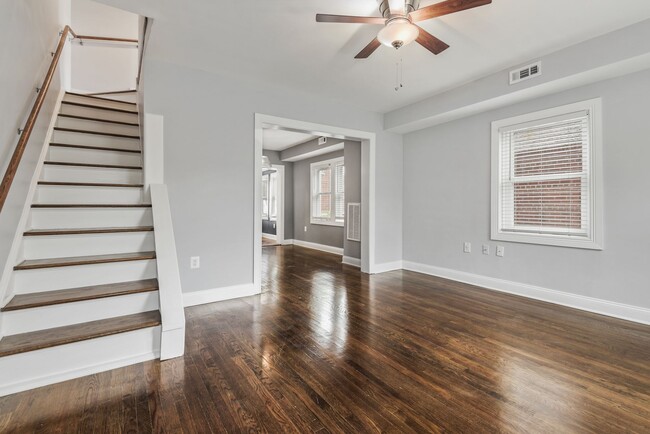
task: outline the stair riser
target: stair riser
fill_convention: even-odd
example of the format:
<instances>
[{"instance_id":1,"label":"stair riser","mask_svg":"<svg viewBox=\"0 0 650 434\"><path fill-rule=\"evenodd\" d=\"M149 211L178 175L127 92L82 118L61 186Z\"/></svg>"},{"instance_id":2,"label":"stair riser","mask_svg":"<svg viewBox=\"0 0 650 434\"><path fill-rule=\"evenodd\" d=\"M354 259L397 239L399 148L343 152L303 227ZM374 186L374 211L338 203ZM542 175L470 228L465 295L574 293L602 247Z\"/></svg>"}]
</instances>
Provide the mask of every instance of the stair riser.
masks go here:
<instances>
[{"instance_id":1,"label":"stair riser","mask_svg":"<svg viewBox=\"0 0 650 434\"><path fill-rule=\"evenodd\" d=\"M137 102L137 93L133 92L130 93L119 94L115 94L99 95L103 98L119 101L135 103Z\"/></svg>"},{"instance_id":2,"label":"stair riser","mask_svg":"<svg viewBox=\"0 0 650 434\"><path fill-rule=\"evenodd\" d=\"M14 271L14 294L20 294L74 288L88 286L156 278L156 260L139 260L134 261L50 268Z\"/></svg>"},{"instance_id":3,"label":"stair riser","mask_svg":"<svg viewBox=\"0 0 650 434\"><path fill-rule=\"evenodd\" d=\"M56 124L56 127L75 129L116 134L132 135L139 136L140 131L138 126L132 126L110 123L94 121L63 117L58 117Z\"/></svg>"},{"instance_id":4,"label":"stair riser","mask_svg":"<svg viewBox=\"0 0 650 434\"><path fill-rule=\"evenodd\" d=\"M92 146L116 148L130 150L140 150L140 139L134 139L100 135L74 132L58 131L54 131L51 140L52 143L59 143Z\"/></svg>"},{"instance_id":5,"label":"stair riser","mask_svg":"<svg viewBox=\"0 0 650 434\"><path fill-rule=\"evenodd\" d=\"M136 111L136 106L124 102L116 101L109 101L102 99L81 96L68 94L65 94L63 100L65 101L91 105L118 109L123 110Z\"/></svg>"},{"instance_id":6,"label":"stair riser","mask_svg":"<svg viewBox=\"0 0 650 434\"><path fill-rule=\"evenodd\" d=\"M58 161L95 164L115 165L136 166L142 166L141 154L137 153L116 152L111 151L70 148L51 146L48 152L48 156L47 160L52 161Z\"/></svg>"},{"instance_id":7,"label":"stair riser","mask_svg":"<svg viewBox=\"0 0 650 434\"><path fill-rule=\"evenodd\" d=\"M111 209L107 208L93 209L86 208L70 209L42 209L36 208L31 210L31 229L55 229L78 228L113 227L153 226L152 212L150 208L133 208Z\"/></svg>"},{"instance_id":8,"label":"stair riser","mask_svg":"<svg viewBox=\"0 0 650 434\"><path fill-rule=\"evenodd\" d=\"M159 296L157 291L84 301L27 309L4 312L2 318L2 329L5 336L76 324L115 317L151 311L159 309Z\"/></svg>"},{"instance_id":9,"label":"stair riser","mask_svg":"<svg viewBox=\"0 0 650 434\"><path fill-rule=\"evenodd\" d=\"M101 255L155 251L154 236L153 232L134 232L129 233L88 234L72 235L36 236L23 237L23 249L25 259L38 259Z\"/></svg>"},{"instance_id":10,"label":"stair riser","mask_svg":"<svg viewBox=\"0 0 650 434\"><path fill-rule=\"evenodd\" d=\"M41 180L45 181L60 182L76 182L109 183L136 184L142 183L142 170L87 167L45 165L41 175Z\"/></svg>"},{"instance_id":11,"label":"stair riser","mask_svg":"<svg viewBox=\"0 0 650 434\"><path fill-rule=\"evenodd\" d=\"M72 203L87 204L138 204L143 203L143 188L102 187L60 186L38 185L34 203L39 204L68 204Z\"/></svg>"},{"instance_id":12,"label":"stair riser","mask_svg":"<svg viewBox=\"0 0 650 434\"><path fill-rule=\"evenodd\" d=\"M66 104L62 104L60 113L94 118L117 121L121 122L138 123L139 119L137 114L126 113L100 109L77 106Z\"/></svg>"},{"instance_id":13,"label":"stair riser","mask_svg":"<svg viewBox=\"0 0 650 434\"><path fill-rule=\"evenodd\" d=\"M0 396L6 395L50 384L125 366L159 357L160 345L161 327L158 326L54 347L0 358Z\"/></svg>"}]
</instances>

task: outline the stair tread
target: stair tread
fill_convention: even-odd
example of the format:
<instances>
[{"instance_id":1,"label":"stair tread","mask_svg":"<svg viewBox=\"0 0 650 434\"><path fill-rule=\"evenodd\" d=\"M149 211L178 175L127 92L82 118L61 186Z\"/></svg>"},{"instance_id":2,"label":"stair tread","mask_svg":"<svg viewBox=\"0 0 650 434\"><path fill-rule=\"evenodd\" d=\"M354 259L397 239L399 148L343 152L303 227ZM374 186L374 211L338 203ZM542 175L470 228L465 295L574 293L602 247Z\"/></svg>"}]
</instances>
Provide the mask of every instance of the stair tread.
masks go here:
<instances>
[{"instance_id":1,"label":"stair tread","mask_svg":"<svg viewBox=\"0 0 650 434\"><path fill-rule=\"evenodd\" d=\"M46 181L39 181L37 185L56 186L68 186L91 187L105 187L128 188L142 188L144 184L134 184L112 183L94 183L72 182Z\"/></svg>"},{"instance_id":2,"label":"stair tread","mask_svg":"<svg viewBox=\"0 0 650 434\"><path fill-rule=\"evenodd\" d=\"M39 307L96 299L154 291L158 290L158 283L157 279L149 279L145 280L90 286L58 290L15 295L6 306L0 310L4 312Z\"/></svg>"},{"instance_id":3,"label":"stair tread","mask_svg":"<svg viewBox=\"0 0 650 434\"><path fill-rule=\"evenodd\" d=\"M44 259L36 259L26 260L15 266L13 270L28 270L59 267L96 264L133 261L155 259L156 257L155 252L150 251L146 252L124 253L118 254L96 255L76 257L48 258Z\"/></svg>"},{"instance_id":4,"label":"stair tread","mask_svg":"<svg viewBox=\"0 0 650 434\"><path fill-rule=\"evenodd\" d=\"M109 147L99 146L81 145L61 143L55 143L53 142L49 144L52 147L61 147L68 148L89 150L102 151L122 152L129 153L142 153L142 150L132 149L125 149Z\"/></svg>"},{"instance_id":5,"label":"stair tread","mask_svg":"<svg viewBox=\"0 0 650 434\"><path fill-rule=\"evenodd\" d=\"M86 94L71 92L66 92L66 94L71 95L89 98L96 99L103 101L114 102L128 104L133 105L137 105L137 103L121 101L117 101L110 99L101 97L94 95Z\"/></svg>"},{"instance_id":6,"label":"stair tread","mask_svg":"<svg viewBox=\"0 0 650 434\"><path fill-rule=\"evenodd\" d=\"M142 167L138 166L118 165L101 164L87 163L65 162L53 161L45 161L44 164L49 165L72 166L86 167L103 168L125 169L138 170L142 170Z\"/></svg>"},{"instance_id":7,"label":"stair tread","mask_svg":"<svg viewBox=\"0 0 650 434\"><path fill-rule=\"evenodd\" d=\"M60 203L52 204L42 204L32 204L31 208L150 208L151 204L108 204L66 204Z\"/></svg>"},{"instance_id":8,"label":"stair tread","mask_svg":"<svg viewBox=\"0 0 650 434\"><path fill-rule=\"evenodd\" d=\"M120 121L105 119L84 116L59 113L58 116L61 117L76 119L89 121L98 122L108 123L121 125L132 126L139 126L139 123L135 123Z\"/></svg>"},{"instance_id":9,"label":"stair tread","mask_svg":"<svg viewBox=\"0 0 650 434\"><path fill-rule=\"evenodd\" d=\"M92 228L76 228L54 229L34 229L24 232L23 236L37 236L60 235L70 235L93 234L116 233L139 232L150 232L154 230L153 226L138 226L136 227L114 227Z\"/></svg>"},{"instance_id":10,"label":"stair tread","mask_svg":"<svg viewBox=\"0 0 650 434\"><path fill-rule=\"evenodd\" d=\"M113 133L97 131L70 128L60 127L54 127L55 131L67 132L85 134L90 134L107 136L120 138L135 139L139 140L140 136L136 135L132 135L117 133Z\"/></svg>"},{"instance_id":11,"label":"stair tread","mask_svg":"<svg viewBox=\"0 0 650 434\"><path fill-rule=\"evenodd\" d=\"M68 101L62 101L62 104L66 104L69 105L82 107L87 108L102 110L112 111L124 113L137 115L139 113L136 111L128 110L98 105L81 103Z\"/></svg>"},{"instance_id":12,"label":"stair tread","mask_svg":"<svg viewBox=\"0 0 650 434\"><path fill-rule=\"evenodd\" d=\"M160 311L150 311L141 313L95 321L14 335L6 336L0 340L0 357L58 346L111 335L157 326L161 325Z\"/></svg>"}]
</instances>

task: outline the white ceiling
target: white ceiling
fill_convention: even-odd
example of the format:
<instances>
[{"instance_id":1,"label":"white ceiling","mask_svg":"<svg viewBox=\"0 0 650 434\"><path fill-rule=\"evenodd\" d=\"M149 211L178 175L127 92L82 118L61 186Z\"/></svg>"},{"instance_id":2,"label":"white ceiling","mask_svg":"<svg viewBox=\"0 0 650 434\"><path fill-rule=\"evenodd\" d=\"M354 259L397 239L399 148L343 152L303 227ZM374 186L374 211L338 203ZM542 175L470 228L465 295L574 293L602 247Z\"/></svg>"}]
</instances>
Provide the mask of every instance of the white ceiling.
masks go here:
<instances>
[{"instance_id":1,"label":"white ceiling","mask_svg":"<svg viewBox=\"0 0 650 434\"><path fill-rule=\"evenodd\" d=\"M139 0L135 2L120 0L100 0L106 3L124 6L133 10L156 11L160 21L166 21L149 52L150 57L209 71L242 76L316 95L325 95L371 111L386 112L523 62L646 19L650 18L650 0L495 0L489 5L420 23L423 28L449 44L450 48L437 57L415 43L396 51L382 46L368 60L355 60L354 56L376 35L382 26L355 24L328 24L315 22L315 13L362 15L378 15L377 0L254 0L240 1L188 0ZM404 89L395 93L395 63L401 57L404 63ZM433 0L422 0L422 7L437 2Z\"/></svg>"},{"instance_id":2,"label":"white ceiling","mask_svg":"<svg viewBox=\"0 0 650 434\"><path fill-rule=\"evenodd\" d=\"M291 147L308 141L318 137L310 134L287 131L276 129L263 129L263 150L281 151Z\"/></svg>"}]
</instances>

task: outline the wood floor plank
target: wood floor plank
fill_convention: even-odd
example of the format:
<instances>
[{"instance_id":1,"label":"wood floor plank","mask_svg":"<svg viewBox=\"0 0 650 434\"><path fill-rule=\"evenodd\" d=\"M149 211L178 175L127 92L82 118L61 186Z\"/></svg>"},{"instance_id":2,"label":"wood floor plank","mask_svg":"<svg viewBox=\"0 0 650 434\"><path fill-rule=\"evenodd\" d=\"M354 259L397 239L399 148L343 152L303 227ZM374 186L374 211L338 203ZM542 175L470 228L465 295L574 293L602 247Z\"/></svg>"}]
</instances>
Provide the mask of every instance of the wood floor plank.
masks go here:
<instances>
[{"instance_id":1,"label":"wood floor plank","mask_svg":"<svg viewBox=\"0 0 650 434\"><path fill-rule=\"evenodd\" d=\"M66 383L0 398L0 428L10 431L85 432L134 428L133 412L140 432L414 432L529 433L572 432L641 433L650 431L650 327L411 272L397 271L368 276L340 263L340 256L292 246L263 249L262 295L187 308L186 351L182 358L162 362L152 361Z\"/></svg>"}]
</instances>

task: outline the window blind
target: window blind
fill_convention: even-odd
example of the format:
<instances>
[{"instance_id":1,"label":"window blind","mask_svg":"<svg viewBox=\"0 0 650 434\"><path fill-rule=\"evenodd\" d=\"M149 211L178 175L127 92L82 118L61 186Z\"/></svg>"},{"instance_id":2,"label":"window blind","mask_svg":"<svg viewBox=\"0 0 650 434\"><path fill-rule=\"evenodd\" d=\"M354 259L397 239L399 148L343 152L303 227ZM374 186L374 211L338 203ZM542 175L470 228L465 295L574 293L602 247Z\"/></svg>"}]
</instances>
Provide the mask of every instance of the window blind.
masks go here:
<instances>
[{"instance_id":1,"label":"window blind","mask_svg":"<svg viewBox=\"0 0 650 434\"><path fill-rule=\"evenodd\" d=\"M580 237L589 237L590 208L590 127L588 110L499 129L500 164L499 173L499 225L502 232L551 234Z\"/></svg>"}]
</instances>

